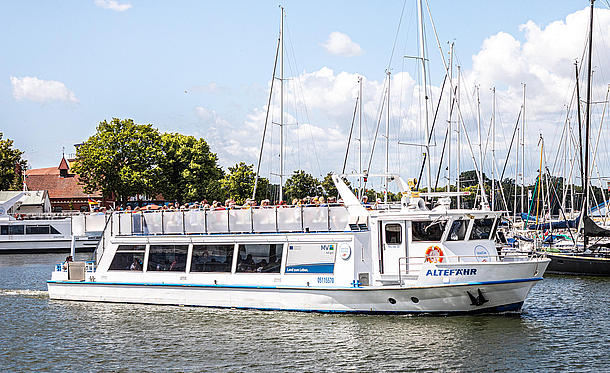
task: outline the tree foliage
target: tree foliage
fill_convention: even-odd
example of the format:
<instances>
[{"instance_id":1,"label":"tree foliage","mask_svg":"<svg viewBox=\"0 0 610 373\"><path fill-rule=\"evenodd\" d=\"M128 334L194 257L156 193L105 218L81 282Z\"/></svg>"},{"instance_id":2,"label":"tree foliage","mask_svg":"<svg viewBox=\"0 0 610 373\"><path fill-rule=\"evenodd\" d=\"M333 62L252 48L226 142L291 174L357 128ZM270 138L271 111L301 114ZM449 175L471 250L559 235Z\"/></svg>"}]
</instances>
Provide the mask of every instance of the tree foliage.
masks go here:
<instances>
[{"instance_id":1,"label":"tree foliage","mask_svg":"<svg viewBox=\"0 0 610 373\"><path fill-rule=\"evenodd\" d=\"M23 152L13 147L13 141L9 139L2 140L3 135L0 131L0 190L20 190L23 181L22 176L22 170L26 170L27 162L21 158Z\"/></svg>"},{"instance_id":2,"label":"tree foliage","mask_svg":"<svg viewBox=\"0 0 610 373\"><path fill-rule=\"evenodd\" d=\"M319 180L302 170L298 170L293 172L290 178L286 181L284 189L287 201L295 198L299 199L308 196L314 196L321 195L323 192L322 186Z\"/></svg>"},{"instance_id":3,"label":"tree foliage","mask_svg":"<svg viewBox=\"0 0 610 373\"><path fill-rule=\"evenodd\" d=\"M223 199L224 195L220 181L224 177L224 172L218 165L218 158L216 154L211 152L207 142L203 139L176 133L166 133L161 135L162 155L159 161L159 177L156 187L156 191L162 194L165 199L183 201L199 201L205 198L212 199Z\"/></svg>"},{"instance_id":4,"label":"tree foliage","mask_svg":"<svg viewBox=\"0 0 610 373\"><path fill-rule=\"evenodd\" d=\"M334 196L334 197L338 196L338 191L332 179L332 174L330 171L324 178L321 183L321 185L323 189L326 196Z\"/></svg>"},{"instance_id":5,"label":"tree foliage","mask_svg":"<svg viewBox=\"0 0 610 373\"><path fill-rule=\"evenodd\" d=\"M241 162L229 168L229 172L222 181L222 188L228 197L232 198L239 204L243 204L247 198L251 198L254 186L256 173L253 170L253 165ZM259 200L264 199L269 188L269 179L259 177L257 188L256 199Z\"/></svg>"},{"instance_id":6,"label":"tree foliage","mask_svg":"<svg viewBox=\"0 0 610 373\"><path fill-rule=\"evenodd\" d=\"M96 190L100 190L105 198L115 197L123 202L127 197L139 194L150 194L154 193L159 171L158 162L162 153L162 139L158 131L150 125L137 125L130 119L121 120L114 117L110 122L102 121L97 127L97 132L77 149L77 161L72 169L77 173L86 193L91 193Z\"/></svg>"}]
</instances>

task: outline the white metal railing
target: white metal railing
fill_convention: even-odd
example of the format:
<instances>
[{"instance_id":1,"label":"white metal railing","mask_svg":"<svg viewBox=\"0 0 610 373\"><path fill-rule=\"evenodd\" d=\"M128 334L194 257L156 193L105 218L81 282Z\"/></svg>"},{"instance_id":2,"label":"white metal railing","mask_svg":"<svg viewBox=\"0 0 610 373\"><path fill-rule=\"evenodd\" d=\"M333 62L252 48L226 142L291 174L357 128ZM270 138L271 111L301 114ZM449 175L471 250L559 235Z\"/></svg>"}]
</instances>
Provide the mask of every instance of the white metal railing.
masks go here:
<instances>
[{"instance_id":1,"label":"white metal railing","mask_svg":"<svg viewBox=\"0 0 610 373\"><path fill-rule=\"evenodd\" d=\"M447 255L431 257L426 256L412 257L402 257L398 258L398 280L400 285L402 285L403 276L418 276L421 269L425 262L438 263L442 264L447 263L467 263L472 264L490 262L508 262L529 261L529 260L542 258L544 255L536 253L525 253L511 254L485 255Z\"/></svg>"},{"instance_id":2,"label":"white metal railing","mask_svg":"<svg viewBox=\"0 0 610 373\"><path fill-rule=\"evenodd\" d=\"M114 212L108 225L111 235L117 236L132 235L181 235L204 234L250 233L316 232L343 232L348 225L349 215L347 208L343 206L274 206L272 207L257 207L244 209L196 210L173 210L126 212Z\"/></svg>"}]
</instances>

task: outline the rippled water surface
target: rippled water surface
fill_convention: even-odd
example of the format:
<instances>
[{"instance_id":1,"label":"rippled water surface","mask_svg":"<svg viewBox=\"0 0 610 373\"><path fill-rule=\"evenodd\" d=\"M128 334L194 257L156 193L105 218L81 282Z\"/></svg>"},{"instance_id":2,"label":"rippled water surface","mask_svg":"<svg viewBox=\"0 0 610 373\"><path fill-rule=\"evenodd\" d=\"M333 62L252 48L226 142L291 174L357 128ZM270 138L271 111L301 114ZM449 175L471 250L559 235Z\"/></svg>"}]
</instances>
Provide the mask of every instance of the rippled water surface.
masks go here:
<instances>
[{"instance_id":1,"label":"rippled water surface","mask_svg":"<svg viewBox=\"0 0 610 373\"><path fill-rule=\"evenodd\" d=\"M548 276L532 290L521 315L503 316L365 316L231 310L164 306L87 303L48 300L46 284L55 263L66 254L33 255L0 255L0 367L2 371L327 371L524 371L608 371L610 367L610 279Z\"/></svg>"}]
</instances>

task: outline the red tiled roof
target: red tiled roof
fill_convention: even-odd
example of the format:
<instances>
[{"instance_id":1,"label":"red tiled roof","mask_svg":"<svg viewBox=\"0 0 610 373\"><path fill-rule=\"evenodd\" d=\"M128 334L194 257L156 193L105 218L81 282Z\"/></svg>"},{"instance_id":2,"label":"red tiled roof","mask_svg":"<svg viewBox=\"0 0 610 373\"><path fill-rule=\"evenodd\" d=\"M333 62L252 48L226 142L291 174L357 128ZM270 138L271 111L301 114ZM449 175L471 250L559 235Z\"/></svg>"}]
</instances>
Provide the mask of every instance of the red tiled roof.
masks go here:
<instances>
[{"instance_id":1,"label":"red tiled roof","mask_svg":"<svg viewBox=\"0 0 610 373\"><path fill-rule=\"evenodd\" d=\"M95 192L92 194L86 194L83 190L83 186L78 184L78 175L70 175L67 177L60 177L58 167L52 167L50 168L34 169L26 171L26 184L29 190L47 190L49 194L49 198L77 198L98 197L102 197L101 192Z\"/></svg>"},{"instance_id":2,"label":"red tiled roof","mask_svg":"<svg viewBox=\"0 0 610 373\"><path fill-rule=\"evenodd\" d=\"M55 175L59 176L59 172L57 167L50 167L46 168L43 168L26 170L26 174L27 176L34 175Z\"/></svg>"}]
</instances>

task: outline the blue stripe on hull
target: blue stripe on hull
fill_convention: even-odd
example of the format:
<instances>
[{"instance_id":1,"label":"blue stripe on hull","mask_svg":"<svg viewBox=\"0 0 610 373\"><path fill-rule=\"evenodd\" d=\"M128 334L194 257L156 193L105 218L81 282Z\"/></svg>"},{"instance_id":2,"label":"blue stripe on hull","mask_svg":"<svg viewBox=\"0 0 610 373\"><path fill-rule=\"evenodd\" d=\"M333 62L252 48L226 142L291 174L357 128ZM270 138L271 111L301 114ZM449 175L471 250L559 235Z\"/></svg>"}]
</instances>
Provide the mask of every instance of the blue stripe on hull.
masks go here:
<instances>
[{"instance_id":1,"label":"blue stripe on hull","mask_svg":"<svg viewBox=\"0 0 610 373\"><path fill-rule=\"evenodd\" d=\"M391 287L310 287L286 286L272 286L234 285L194 284L158 283L157 283L99 282L60 280L48 280L47 283L54 284L69 284L92 285L144 286L186 287L222 288L266 289L296 289L319 290L330 290L371 291L388 289L392 289ZM476 286L515 283L538 281L544 279L541 277L494 281L445 284L436 284L420 286L405 287L395 287L394 289L417 289L433 287Z\"/></svg>"}]
</instances>

